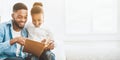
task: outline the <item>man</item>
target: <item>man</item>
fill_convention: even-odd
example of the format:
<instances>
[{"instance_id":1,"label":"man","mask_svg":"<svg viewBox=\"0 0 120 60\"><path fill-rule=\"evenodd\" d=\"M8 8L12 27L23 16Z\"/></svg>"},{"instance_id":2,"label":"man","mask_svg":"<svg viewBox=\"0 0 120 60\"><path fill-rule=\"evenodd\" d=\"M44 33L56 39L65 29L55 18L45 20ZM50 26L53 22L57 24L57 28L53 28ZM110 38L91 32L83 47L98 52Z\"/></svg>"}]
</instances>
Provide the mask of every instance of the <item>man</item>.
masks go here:
<instances>
[{"instance_id":1,"label":"man","mask_svg":"<svg viewBox=\"0 0 120 60\"><path fill-rule=\"evenodd\" d=\"M3 59L8 60L24 60L25 56L25 55L22 51L22 47L25 43L25 38L23 37L27 37L27 32L24 27L25 24L27 20L28 10L26 6L27 5L25 5L22 3L16 3L13 7L12 20L8 22L0 24L0 60L5 60Z\"/></svg>"}]
</instances>

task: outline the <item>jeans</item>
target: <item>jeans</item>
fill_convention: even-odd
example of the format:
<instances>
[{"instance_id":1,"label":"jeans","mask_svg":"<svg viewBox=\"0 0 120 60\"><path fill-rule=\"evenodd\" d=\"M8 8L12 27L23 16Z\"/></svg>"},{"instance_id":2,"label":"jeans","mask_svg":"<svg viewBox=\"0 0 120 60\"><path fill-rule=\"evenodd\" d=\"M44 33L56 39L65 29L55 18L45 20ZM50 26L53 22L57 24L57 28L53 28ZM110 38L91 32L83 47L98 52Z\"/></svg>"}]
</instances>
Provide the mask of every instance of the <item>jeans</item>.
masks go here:
<instances>
[{"instance_id":1,"label":"jeans","mask_svg":"<svg viewBox=\"0 0 120 60\"><path fill-rule=\"evenodd\" d=\"M6 60L26 60L20 57L11 57L9 58L3 59Z\"/></svg>"},{"instance_id":2,"label":"jeans","mask_svg":"<svg viewBox=\"0 0 120 60\"><path fill-rule=\"evenodd\" d=\"M55 54L53 52L49 51L44 51L40 57L39 58L35 56L33 56L32 55L31 60L55 60Z\"/></svg>"}]
</instances>

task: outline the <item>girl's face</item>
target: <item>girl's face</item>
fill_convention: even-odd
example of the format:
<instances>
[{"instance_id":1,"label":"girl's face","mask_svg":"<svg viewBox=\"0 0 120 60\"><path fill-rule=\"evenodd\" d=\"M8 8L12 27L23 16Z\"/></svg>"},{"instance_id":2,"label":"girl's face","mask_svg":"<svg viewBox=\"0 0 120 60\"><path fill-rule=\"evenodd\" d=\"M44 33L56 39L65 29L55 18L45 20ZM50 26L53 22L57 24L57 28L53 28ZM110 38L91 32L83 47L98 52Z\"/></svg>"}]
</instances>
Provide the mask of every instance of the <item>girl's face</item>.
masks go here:
<instances>
[{"instance_id":1,"label":"girl's face","mask_svg":"<svg viewBox=\"0 0 120 60\"><path fill-rule=\"evenodd\" d=\"M32 23L33 23L35 27L40 27L43 22L43 14L41 13L37 13L39 14L33 14L32 17Z\"/></svg>"}]
</instances>

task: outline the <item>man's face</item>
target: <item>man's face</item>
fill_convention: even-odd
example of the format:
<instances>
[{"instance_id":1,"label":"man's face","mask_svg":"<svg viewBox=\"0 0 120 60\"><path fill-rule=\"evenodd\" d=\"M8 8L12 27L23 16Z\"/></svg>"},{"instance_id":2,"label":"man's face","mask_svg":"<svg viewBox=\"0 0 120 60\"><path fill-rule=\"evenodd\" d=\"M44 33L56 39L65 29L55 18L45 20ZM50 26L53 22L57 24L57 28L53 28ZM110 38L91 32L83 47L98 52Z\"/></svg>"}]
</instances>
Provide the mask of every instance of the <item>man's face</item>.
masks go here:
<instances>
[{"instance_id":1,"label":"man's face","mask_svg":"<svg viewBox=\"0 0 120 60\"><path fill-rule=\"evenodd\" d=\"M39 14L32 14L32 23L33 23L35 27L40 27L40 26L43 22L43 14L41 13L37 13Z\"/></svg>"},{"instance_id":2,"label":"man's face","mask_svg":"<svg viewBox=\"0 0 120 60\"><path fill-rule=\"evenodd\" d=\"M13 16L13 22L18 28L22 29L24 26L27 20L27 14L28 16L27 10L23 9L19 10L17 10L17 11L13 13L12 18Z\"/></svg>"}]
</instances>

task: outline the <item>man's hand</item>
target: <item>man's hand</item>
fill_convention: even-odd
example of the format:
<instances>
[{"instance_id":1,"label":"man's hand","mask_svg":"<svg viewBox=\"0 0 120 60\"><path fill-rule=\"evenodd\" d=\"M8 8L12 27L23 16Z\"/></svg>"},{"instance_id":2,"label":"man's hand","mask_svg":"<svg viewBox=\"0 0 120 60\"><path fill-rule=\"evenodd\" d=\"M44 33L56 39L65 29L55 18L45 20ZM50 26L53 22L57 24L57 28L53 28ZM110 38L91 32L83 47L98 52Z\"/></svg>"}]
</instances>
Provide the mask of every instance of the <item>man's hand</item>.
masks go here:
<instances>
[{"instance_id":1,"label":"man's hand","mask_svg":"<svg viewBox=\"0 0 120 60\"><path fill-rule=\"evenodd\" d=\"M20 37L17 38L17 43L23 46L25 45L25 42L26 38Z\"/></svg>"},{"instance_id":2,"label":"man's hand","mask_svg":"<svg viewBox=\"0 0 120 60\"><path fill-rule=\"evenodd\" d=\"M10 44L13 45L15 43L17 43L21 45L25 45L25 41L26 39L22 37L15 37L17 38L12 38L14 39L10 40Z\"/></svg>"}]
</instances>

